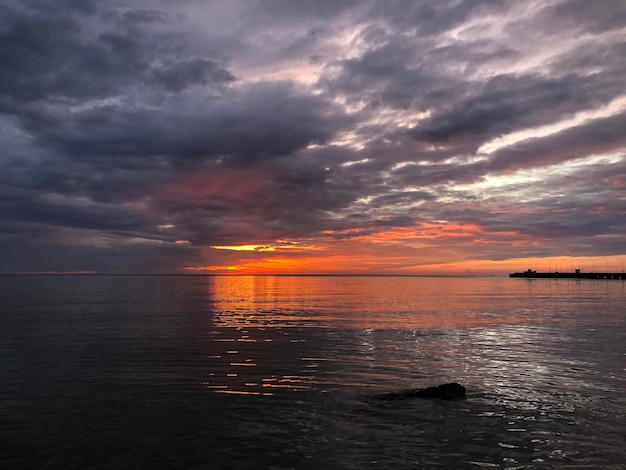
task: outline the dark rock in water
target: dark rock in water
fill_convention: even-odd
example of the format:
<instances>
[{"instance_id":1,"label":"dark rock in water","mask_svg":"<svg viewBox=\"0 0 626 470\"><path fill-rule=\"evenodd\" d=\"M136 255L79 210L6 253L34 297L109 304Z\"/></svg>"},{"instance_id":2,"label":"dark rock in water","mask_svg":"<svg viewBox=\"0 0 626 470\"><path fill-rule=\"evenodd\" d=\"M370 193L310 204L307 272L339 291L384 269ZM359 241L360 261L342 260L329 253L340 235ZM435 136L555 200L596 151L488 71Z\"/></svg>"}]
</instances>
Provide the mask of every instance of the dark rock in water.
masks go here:
<instances>
[{"instance_id":1,"label":"dark rock in water","mask_svg":"<svg viewBox=\"0 0 626 470\"><path fill-rule=\"evenodd\" d=\"M388 393L375 396L377 400L389 401L416 398L451 400L461 400L466 398L466 388L455 382L452 383L448 383L437 386L420 389L411 389L398 392Z\"/></svg>"}]
</instances>

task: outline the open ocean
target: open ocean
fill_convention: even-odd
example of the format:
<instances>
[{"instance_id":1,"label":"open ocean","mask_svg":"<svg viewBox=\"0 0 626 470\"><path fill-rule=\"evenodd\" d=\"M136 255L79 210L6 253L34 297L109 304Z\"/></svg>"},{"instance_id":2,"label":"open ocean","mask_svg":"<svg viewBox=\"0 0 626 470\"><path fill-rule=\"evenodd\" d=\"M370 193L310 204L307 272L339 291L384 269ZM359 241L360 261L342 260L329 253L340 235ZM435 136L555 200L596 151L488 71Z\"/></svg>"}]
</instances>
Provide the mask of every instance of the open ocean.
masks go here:
<instances>
[{"instance_id":1,"label":"open ocean","mask_svg":"<svg viewBox=\"0 0 626 470\"><path fill-rule=\"evenodd\" d=\"M0 276L0 468L12 469L410 469L429 468L566 469L626 469L626 285L625 281L485 278L225 276ZM382 403L371 398L375 394L453 381L467 386L467 401L409 400Z\"/></svg>"}]
</instances>

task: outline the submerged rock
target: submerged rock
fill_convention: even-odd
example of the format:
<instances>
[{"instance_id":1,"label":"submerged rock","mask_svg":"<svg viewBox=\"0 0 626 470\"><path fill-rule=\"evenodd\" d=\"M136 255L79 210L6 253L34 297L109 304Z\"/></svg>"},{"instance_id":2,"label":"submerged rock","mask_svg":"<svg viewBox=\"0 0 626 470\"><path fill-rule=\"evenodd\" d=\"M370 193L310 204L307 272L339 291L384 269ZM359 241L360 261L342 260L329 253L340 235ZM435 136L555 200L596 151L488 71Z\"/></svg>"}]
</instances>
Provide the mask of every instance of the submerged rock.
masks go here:
<instances>
[{"instance_id":1,"label":"submerged rock","mask_svg":"<svg viewBox=\"0 0 626 470\"><path fill-rule=\"evenodd\" d=\"M455 382L431 387L419 389L410 389L398 392L387 393L374 396L374 398L378 400L389 401L416 398L452 400L462 400L466 398L466 391L465 387Z\"/></svg>"}]
</instances>

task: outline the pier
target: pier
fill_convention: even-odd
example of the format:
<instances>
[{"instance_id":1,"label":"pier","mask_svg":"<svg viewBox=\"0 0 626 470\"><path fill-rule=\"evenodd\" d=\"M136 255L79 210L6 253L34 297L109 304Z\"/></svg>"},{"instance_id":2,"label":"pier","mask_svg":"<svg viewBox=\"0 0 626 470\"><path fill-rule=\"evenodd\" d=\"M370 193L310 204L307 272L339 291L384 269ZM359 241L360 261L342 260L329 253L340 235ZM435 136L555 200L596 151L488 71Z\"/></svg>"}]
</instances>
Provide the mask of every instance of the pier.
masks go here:
<instances>
[{"instance_id":1,"label":"pier","mask_svg":"<svg viewBox=\"0 0 626 470\"><path fill-rule=\"evenodd\" d=\"M533 279L537 278L576 279L605 279L609 280L613 279L618 280L626 280L626 273L622 272L583 272L579 269L577 269L573 272L539 272L529 269L527 271L508 274L510 278L528 278Z\"/></svg>"}]
</instances>

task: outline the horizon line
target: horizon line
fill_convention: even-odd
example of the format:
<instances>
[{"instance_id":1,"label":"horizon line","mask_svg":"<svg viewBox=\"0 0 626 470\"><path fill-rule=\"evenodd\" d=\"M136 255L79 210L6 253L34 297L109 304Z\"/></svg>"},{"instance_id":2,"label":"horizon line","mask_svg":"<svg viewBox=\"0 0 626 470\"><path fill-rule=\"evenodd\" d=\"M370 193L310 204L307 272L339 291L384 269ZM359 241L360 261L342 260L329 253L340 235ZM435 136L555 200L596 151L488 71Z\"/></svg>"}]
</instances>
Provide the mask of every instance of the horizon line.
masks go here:
<instances>
[{"instance_id":1,"label":"horizon line","mask_svg":"<svg viewBox=\"0 0 626 470\"><path fill-rule=\"evenodd\" d=\"M241 277L245 276L266 277L469 277L505 277L504 275L496 274L422 274L362 273L121 273L99 272L23 272L19 273L0 273L2 277L55 276L83 276L87 277L106 276L135 276L172 277L176 276L181 277Z\"/></svg>"}]
</instances>

